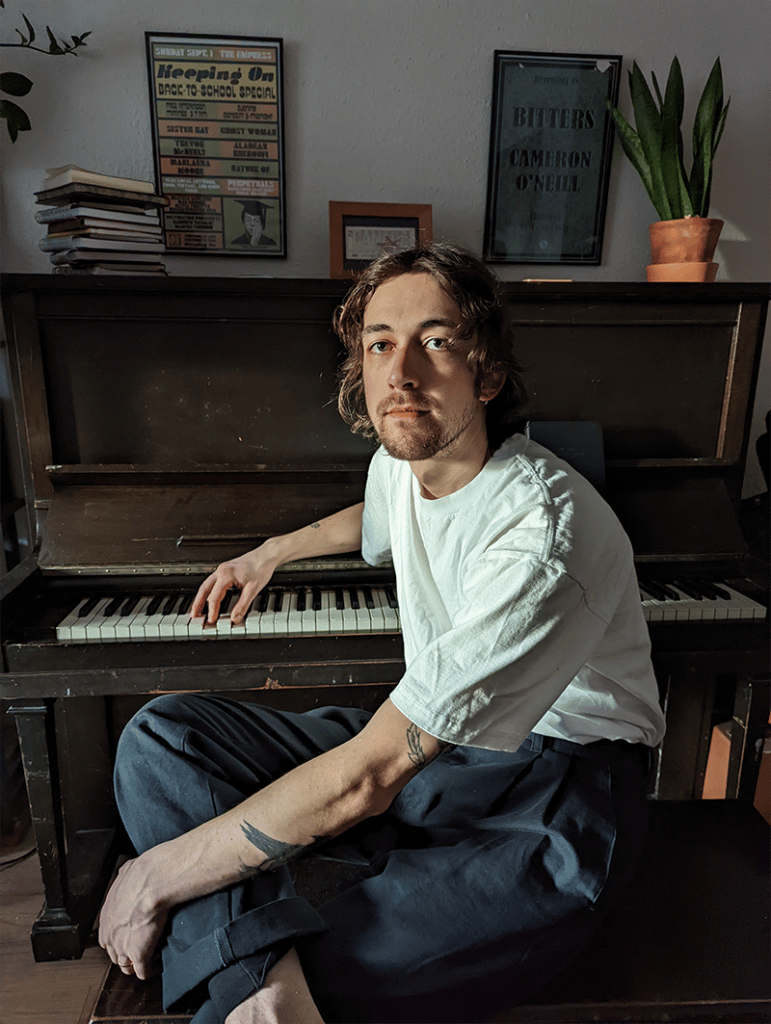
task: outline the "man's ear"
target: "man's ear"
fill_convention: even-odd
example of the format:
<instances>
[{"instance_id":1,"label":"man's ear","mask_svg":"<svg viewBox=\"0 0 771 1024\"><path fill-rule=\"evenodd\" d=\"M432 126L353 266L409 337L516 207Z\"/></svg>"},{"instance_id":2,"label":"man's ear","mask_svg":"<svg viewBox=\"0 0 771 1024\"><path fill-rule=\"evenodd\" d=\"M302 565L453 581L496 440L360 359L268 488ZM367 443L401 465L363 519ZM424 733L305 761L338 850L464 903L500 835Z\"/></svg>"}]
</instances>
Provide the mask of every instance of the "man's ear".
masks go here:
<instances>
[{"instance_id":1,"label":"man's ear","mask_svg":"<svg viewBox=\"0 0 771 1024\"><path fill-rule=\"evenodd\" d=\"M493 370L486 378L482 384L480 390L480 400L486 403L496 397L501 390L506 380L506 373L502 370Z\"/></svg>"}]
</instances>

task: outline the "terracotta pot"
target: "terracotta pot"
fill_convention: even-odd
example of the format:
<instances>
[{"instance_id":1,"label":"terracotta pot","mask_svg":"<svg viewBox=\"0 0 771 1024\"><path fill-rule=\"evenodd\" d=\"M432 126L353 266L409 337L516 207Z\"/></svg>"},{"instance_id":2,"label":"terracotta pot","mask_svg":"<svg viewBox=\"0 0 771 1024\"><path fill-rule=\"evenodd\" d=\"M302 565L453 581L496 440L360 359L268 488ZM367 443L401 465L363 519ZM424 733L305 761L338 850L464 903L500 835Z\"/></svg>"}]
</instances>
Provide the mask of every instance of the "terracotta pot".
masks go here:
<instances>
[{"instance_id":1,"label":"terracotta pot","mask_svg":"<svg viewBox=\"0 0 771 1024\"><path fill-rule=\"evenodd\" d=\"M648 282L701 282L710 283L714 281L718 268L718 264L713 262L682 262L680 263L665 263L649 265L646 269Z\"/></svg>"},{"instance_id":2,"label":"terracotta pot","mask_svg":"<svg viewBox=\"0 0 771 1024\"><path fill-rule=\"evenodd\" d=\"M722 220L710 218L693 217L653 223L649 228L651 243L651 264L711 263L723 224Z\"/></svg>"}]
</instances>

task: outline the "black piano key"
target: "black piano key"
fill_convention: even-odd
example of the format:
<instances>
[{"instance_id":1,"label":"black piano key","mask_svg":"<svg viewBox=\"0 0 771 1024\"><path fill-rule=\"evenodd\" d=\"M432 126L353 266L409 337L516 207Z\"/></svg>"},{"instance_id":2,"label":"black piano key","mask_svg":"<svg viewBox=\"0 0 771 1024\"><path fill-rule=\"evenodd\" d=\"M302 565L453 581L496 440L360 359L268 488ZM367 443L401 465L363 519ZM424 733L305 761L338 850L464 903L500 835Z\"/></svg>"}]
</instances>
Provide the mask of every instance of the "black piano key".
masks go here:
<instances>
[{"instance_id":1,"label":"black piano key","mask_svg":"<svg viewBox=\"0 0 771 1024\"><path fill-rule=\"evenodd\" d=\"M89 599L81 606L77 613L78 617L84 617L92 612L98 603L100 598L97 596Z\"/></svg>"},{"instance_id":2,"label":"black piano key","mask_svg":"<svg viewBox=\"0 0 771 1024\"><path fill-rule=\"evenodd\" d=\"M270 593L268 590L263 590L259 596L257 604L257 611L261 614L266 612L268 608Z\"/></svg>"},{"instance_id":3,"label":"black piano key","mask_svg":"<svg viewBox=\"0 0 771 1024\"><path fill-rule=\"evenodd\" d=\"M392 587L388 586L384 590L387 601L390 607L394 609L398 609L398 603L397 599L396 594Z\"/></svg>"},{"instance_id":4,"label":"black piano key","mask_svg":"<svg viewBox=\"0 0 771 1024\"><path fill-rule=\"evenodd\" d=\"M297 612L304 612L306 609L306 592L305 588L297 588Z\"/></svg>"},{"instance_id":5,"label":"black piano key","mask_svg":"<svg viewBox=\"0 0 771 1024\"><path fill-rule=\"evenodd\" d=\"M134 597L129 597L122 606L119 613L121 617L125 617L132 613L141 599L138 595Z\"/></svg>"},{"instance_id":6,"label":"black piano key","mask_svg":"<svg viewBox=\"0 0 771 1024\"><path fill-rule=\"evenodd\" d=\"M717 597L726 600L731 600L731 594L723 587L717 584L713 583L712 585L714 590Z\"/></svg>"},{"instance_id":7,"label":"black piano key","mask_svg":"<svg viewBox=\"0 0 771 1024\"><path fill-rule=\"evenodd\" d=\"M352 609L357 610L360 608L360 604L358 594L358 590L355 588L349 588L349 592L351 603Z\"/></svg>"},{"instance_id":8,"label":"black piano key","mask_svg":"<svg viewBox=\"0 0 771 1024\"><path fill-rule=\"evenodd\" d=\"M312 608L315 611L320 611L322 606L321 589L317 587L313 587L315 588L311 588Z\"/></svg>"},{"instance_id":9,"label":"black piano key","mask_svg":"<svg viewBox=\"0 0 771 1024\"><path fill-rule=\"evenodd\" d=\"M177 614L185 614L189 612L192 606L194 598L194 595L190 594L182 595L177 611ZM204 608L204 614L206 614L206 608Z\"/></svg>"},{"instance_id":10,"label":"black piano key","mask_svg":"<svg viewBox=\"0 0 771 1024\"><path fill-rule=\"evenodd\" d=\"M335 604L336 610L343 611L345 608L344 594L342 588L335 588Z\"/></svg>"},{"instance_id":11,"label":"black piano key","mask_svg":"<svg viewBox=\"0 0 771 1024\"><path fill-rule=\"evenodd\" d=\"M704 593L697 588L690 580L679 580L674 581L676 586L692 600L704 600Z\"/></svg>"},{"instance_id":12,"label":"black piano key","mask_svg":"<svg viewBox=\"0 0 771 1024\"><path fill-rule=\"evenodd\" d=\"M375 609L375 604L371 587L366 586L362 588L362 592L364 599L365 607L368 609Z\"/></svg>"},{"instance_id":13,"label":"black piano key","mask_svg":"<svg viewBox=\"0 0 771 1024\"><path fill-rule=\"evenodd\" d=\"M219 611L219 615L224 616L228 615L236 597L236 593L230 589L224 596L220 605Z\"/></svg>"},{"instance_id":14,"label":"black piano key","mask_svg":"<svg viewBox=\"0 0 771 1024\"><path fill-rule=\"evenodd\" d=\"M169 615L173 614L182 600L182 596L178 594L167 597L160 611L164 615Z\"/></svg>"},{"instance_id":15,"label":"black piano key","mask_svg":"<svg viewBox=\"0 0 771 1024\"><path fill-rule=\"evenodd\" d=\"M123 597L117 597L112 599L106 607L104 612L105 618L116 614L120 608L125 598Z\"/></svg>"},{"instance_id":16,"label":"black piano key","mask_svg":"<svg viewBox=\"0 0 771 1024\"><path fill-rule=\"evenodd\" d=\"M639 588L650 598L657 600L667 600L668 596L663 587L653 581L648 580L639 583Z\"/></svg>"},{"instance_id":17,"label":"black piano key","mask_svg":"<svg viewBox=\"0 0 771 1024\"><path fill-rule=\"evenodd\" d=\"M283 600L283 591L277 590L275 593L273 609L275 612L279 612L282 610Z\"/></svg>"},{"instance_id":18,"label":"black piano key","mask_svg":"<svg viewBox=\"0 0 771 1024\"><path fill-rule=\"evenodd\" d=\"M144 613L149 616L157 613L163 601L163 595L157 595L151 599Z\"/></svg>"}]
</instances>

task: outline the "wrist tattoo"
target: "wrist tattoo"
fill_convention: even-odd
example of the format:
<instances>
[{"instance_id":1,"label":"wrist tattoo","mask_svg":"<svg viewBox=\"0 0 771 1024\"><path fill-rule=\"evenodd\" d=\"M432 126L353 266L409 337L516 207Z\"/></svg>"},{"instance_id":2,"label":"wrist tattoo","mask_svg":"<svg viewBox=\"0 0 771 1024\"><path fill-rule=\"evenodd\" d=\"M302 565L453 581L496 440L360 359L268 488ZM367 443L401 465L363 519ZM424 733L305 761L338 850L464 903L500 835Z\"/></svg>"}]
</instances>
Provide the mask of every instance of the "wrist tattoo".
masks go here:
<instances>
[{"instance_id":1,"label":"wrist tattoo","mask_svg":"<svg viewBox=\"0 0 771 1024\"><path fill-rule=\"evenodd\" d=\"M315 523L310 524L310 528L313 529L318 529L320 528L320 524L319 522L315 522Z\"/></svg>"},{"instance_id":2,"label":"wrist tattoo","mask_svg":"<svg viewBox=\"0 0 771 1024\"><path fill-rule=\"evenodd\" d=\"M265 855L267 859L258 868L250 869L242 862L242 867L245 873L244 877L250 873L254 873L258 870L268 870L276 866L283 864L302 853L309 846L325 838L321 836L313 836L311 844L295 844L287 843L271 838L246 821L241 824L242 832L252 845Z\"/></svg>"}]
</instances>

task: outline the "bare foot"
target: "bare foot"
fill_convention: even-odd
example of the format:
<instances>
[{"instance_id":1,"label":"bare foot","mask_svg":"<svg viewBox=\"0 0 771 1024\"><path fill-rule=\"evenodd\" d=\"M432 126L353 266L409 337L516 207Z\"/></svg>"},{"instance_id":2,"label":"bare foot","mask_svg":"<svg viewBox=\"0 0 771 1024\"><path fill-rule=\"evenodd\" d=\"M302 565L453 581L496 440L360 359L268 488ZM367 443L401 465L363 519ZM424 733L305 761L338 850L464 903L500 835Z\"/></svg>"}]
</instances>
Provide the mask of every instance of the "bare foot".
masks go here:
<instances>
[{"instance_id":1,"label":"bare foot","mask_svg":"<svg viewBox=\"0 0 771 1024\"><path fill-rule=\"evenodd\" d=\"M296 952L292 948L269 972L264 986L232 1011L226 1019L225 1024L324 1024L309 990Z\"/></svg>"}]
</instances>

